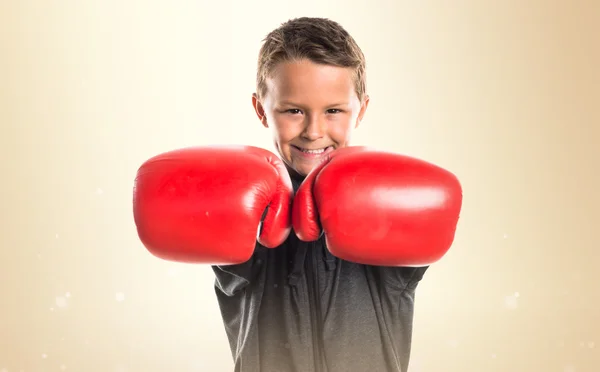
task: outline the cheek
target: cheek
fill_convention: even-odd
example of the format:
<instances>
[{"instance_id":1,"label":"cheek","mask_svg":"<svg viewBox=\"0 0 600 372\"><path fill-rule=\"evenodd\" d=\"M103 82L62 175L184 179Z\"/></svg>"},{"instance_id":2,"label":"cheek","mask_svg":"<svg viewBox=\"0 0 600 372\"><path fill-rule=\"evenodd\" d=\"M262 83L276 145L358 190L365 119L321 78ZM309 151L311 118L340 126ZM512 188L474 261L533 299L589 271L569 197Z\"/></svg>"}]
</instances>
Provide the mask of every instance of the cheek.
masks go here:
<instances>
[{"instance_id":1,"label":"cheek","mask_svg":"<svg viewBox=\"0 0 600 372\"><path fill-rule=\"evenodd\" d=\"M301 134L303 130L303 124L302 120L300 116L284 115L274 115L271 120L272 125L275 135L279 142L283 143L288 142L292 140Z\"/></svg>"},{"instance_id":2,"label":"cheek","mask_svg":"<svg viewBox=\"0 0 600 372\"><path fill-rule=\"evenodd\" d=\"M329 135L333 141L340 144L346 142L350 137L352 133L352 129L354 128L353 122L354 123L352 115L339 115L331 120L328 126L329 131Z\"/></svg>"}]
</instances>

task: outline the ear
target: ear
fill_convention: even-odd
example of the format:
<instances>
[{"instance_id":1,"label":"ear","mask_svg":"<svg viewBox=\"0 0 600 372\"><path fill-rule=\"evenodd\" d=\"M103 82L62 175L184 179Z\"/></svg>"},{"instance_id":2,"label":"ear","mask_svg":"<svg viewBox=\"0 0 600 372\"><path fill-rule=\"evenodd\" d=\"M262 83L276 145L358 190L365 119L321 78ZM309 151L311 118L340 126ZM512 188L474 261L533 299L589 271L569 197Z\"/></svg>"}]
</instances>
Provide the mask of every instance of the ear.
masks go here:
<instances>
[{"instance_id":1,"label":"ear","mask_svg":"<svg viewBox=\"0 0 600 372\"><path fill-rule=\"evenodd\" d=\"M252 93L252 103L256 113L259 119L265 128L268 128L267 118L265 112L264 107L263 107L261 102L260 102L256 93Z\"/></svg>"},{"instance_id":2,"label":"ear","mask_svg":"<svg viewBox=\"0 0 600 372\"><path fill-rule=\"evenodd\" d=\"M361 105L361 109L360 110L356 121L355 128L357 128L360 124L365 114L368 107L368 105L370 101L370 98L367 94Z\"/></svg>"}]
</instances>

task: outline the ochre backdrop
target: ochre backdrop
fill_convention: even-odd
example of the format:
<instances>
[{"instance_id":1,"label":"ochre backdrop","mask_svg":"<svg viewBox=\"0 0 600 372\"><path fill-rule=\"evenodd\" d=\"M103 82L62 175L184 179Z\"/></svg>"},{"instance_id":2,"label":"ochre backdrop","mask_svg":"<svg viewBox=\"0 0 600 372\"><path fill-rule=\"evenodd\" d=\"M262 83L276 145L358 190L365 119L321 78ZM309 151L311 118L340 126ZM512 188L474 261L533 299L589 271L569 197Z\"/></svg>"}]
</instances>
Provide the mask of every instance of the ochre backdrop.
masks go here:
<instances>
[{"instance_id":1,"label":"ochre backdrop","mask_svg":"<svg viewBox=\"0 0 600 372\"><path fill-rule=\"evenodd\" d=\"M328 1L284 2L259 0L250 2L26 0L0 3L0 191L2 232L0 236L0 372L76 371L95 372L232 371L231 357L213 289L213 277L209 267L165 262L150 255L138 241L132 217L132 184L138 166L149 157L163 151L193 145L241 143L272 148L269 132L260 125L251 107L257 53L263 36L284 21L297 16L324 16L338 21L354 35L367 57L371 105L354 141L430 160L455 172L464 184L464 206L454 246L445 258L429 270L418 288L411 372L596 372L600 370L600 238L600 175L600 6L597 1Z\"/></svg>"}]
</instances>

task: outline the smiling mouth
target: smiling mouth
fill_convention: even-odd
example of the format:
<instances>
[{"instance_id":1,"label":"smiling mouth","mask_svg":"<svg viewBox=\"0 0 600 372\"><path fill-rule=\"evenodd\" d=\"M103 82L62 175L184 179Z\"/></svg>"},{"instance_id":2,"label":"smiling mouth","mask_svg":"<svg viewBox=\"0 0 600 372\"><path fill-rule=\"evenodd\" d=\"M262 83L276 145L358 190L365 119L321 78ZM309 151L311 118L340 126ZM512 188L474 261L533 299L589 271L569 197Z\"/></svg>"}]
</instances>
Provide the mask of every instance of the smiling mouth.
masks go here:
<instances>
[{"instance_id":1,"label":"smiling mouth","mask_svg":"<svg viewBox=\"0 0 600 372\"><path fill-rule=\"evenodd\" d=\"M303 153L310 155L317 155L325 153L327 150L332 149L332 146L328 146L323 148L317 149L310 149L304 148L297 146L292 145L294 148L302 152Z\"/></svg>"}]
</instances>

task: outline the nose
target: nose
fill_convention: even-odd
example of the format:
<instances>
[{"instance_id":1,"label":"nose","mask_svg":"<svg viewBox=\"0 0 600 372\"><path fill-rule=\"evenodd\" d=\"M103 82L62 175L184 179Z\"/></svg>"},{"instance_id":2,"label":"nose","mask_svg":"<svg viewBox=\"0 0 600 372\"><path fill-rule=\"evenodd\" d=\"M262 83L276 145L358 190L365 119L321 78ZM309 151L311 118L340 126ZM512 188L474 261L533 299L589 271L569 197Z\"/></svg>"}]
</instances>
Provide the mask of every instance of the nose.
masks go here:
<instances>
[{"instance_id":1,"label":"nose","mask_svg":"<svg viewBox=\"0 0 600 372\"><path fill-rule=\"evenodd\" d=\"M326 122L316 114L311 115L307 115L306 120L305 127L302 136L306 139L312 141L317 140L321 138L325 135L327 128Z\"/></svg>"}]
</instances>

